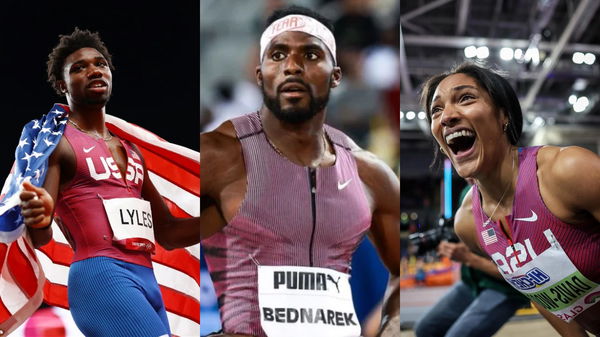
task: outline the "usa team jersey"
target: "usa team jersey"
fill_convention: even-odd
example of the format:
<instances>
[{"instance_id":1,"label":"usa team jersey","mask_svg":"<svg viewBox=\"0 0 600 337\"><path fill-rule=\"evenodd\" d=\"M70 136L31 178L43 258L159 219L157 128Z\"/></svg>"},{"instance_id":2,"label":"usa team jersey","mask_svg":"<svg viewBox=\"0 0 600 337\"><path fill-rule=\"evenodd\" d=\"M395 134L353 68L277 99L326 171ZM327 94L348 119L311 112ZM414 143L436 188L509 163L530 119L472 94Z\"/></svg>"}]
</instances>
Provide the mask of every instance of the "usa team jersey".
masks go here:
<instances>
[{"instance_id":1,"label":"usa team jersey","mask_svg":"<svg viewBox=\"0 0 600 337\"><path fill-rule=\"evenodd\" d=\"M472 208L480 245L494 261L505 278L514 288L566 321L569 321L579 313L595 303L600 296L598 285L600 281L600 224L596 221L578 225L567 224L556 217L547 209L540 195L537 176L537 154L540 147L527 147L519 149L519 168L512 214L497 222L491 221L487 224L488 217L482 211L478 187L474 186L472 194ZM509 226L507 234L501 226L500 221L504 222Z\"/></svg>"},{"instance_id":2,"label":"usa team jersey","mask_svg":"<svg viewBox=\"0 0 600 337\"><path fill-rule=\"evenodd\" d=\"M144 169L142 160L129 142L120 140L127 154L127 167L125 176L123 177L109 149L104 140L92 137L67 124L64 134L75 154L76 160L76 167L74 176L70 183L59 193L56 213L61 219L64 227L63 231L75 252L73 262L92 257L101 256L110 257L151 268L151 261L150 254L145 252L137 252L123 249L113 243L113 234L103 204L103 199L124 198L141 198L142 187L144 178Z\"/></svg>"}]
</instances>

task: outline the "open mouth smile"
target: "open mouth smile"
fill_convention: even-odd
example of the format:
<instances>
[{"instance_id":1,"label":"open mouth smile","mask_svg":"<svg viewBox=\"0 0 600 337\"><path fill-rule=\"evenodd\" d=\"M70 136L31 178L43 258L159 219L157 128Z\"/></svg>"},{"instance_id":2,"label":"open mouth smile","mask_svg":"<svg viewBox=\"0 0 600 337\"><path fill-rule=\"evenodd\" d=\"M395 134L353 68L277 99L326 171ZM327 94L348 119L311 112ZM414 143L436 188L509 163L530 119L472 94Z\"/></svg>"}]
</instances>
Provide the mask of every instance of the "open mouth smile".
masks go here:
<instances>
[{"instance_id":1,"label":"open mouth smile","mask_svg":"<svg viewBox=\"0 0 600 337\"><path fill-rule=\"evenodd\" d=\"M454 155L457 156L465 155L471 152L474 146L476 139L475 133L473 131L466 129L459 130L455 130L447 132L444 136L444 140Z\"/></svg>"}]
</instances>

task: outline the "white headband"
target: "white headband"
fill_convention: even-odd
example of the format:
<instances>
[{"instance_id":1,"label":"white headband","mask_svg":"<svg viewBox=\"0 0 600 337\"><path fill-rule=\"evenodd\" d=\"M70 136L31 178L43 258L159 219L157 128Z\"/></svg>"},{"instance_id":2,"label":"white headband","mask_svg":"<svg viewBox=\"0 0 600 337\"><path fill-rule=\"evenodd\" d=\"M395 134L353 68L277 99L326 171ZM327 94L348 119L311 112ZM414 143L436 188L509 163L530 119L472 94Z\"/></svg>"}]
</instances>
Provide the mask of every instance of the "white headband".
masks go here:
<instances>
[{"instance_id":1,"label":"white headband","mask_svg":"<svg viewBox=\"0 0 600 337\"><path fill-rule=\"evenodd\" d=\"M288 31L298 31L306 33L319 39L327 46L333 57L334 63L336 63L336 46L335 39L331 31L323 24L314 18L303 15L295 15L288 15L273 22L263 33L260 40L260 57L261 63L267 47L273 38L282 33Z\"/></svg>"}]
</instances>

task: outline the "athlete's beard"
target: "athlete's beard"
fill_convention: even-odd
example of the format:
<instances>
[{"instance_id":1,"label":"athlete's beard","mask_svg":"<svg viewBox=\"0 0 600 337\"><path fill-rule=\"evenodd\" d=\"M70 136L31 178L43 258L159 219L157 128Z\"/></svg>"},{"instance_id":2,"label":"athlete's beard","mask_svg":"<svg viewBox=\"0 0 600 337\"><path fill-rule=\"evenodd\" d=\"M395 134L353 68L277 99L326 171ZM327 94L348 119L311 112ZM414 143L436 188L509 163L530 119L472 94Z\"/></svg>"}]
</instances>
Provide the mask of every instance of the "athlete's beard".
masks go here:
<instances>
[{"instance_id":1,"label":"athlete's beard","mask_svg":"<svg viewBox=\"0 0 600 337\"><path fill-rule=\"evenodd\" d=\"M307 108L294 108L294 107L283 109L281 107L281 87L285 84L291 81L287 81L279 85L276 91L276 97L268 96L264 89L264 85L261 85L261 89L264 103L269 110L274 114L276 118L283 122L294 124L299 124L309 120L313 117L327 105L331 89L329 84L326 94L321 97L315 97L307 84L300 80L292 82L300 83L305 86L306 89L309 96L309 104Z\"/></svg>"}]
</instances>

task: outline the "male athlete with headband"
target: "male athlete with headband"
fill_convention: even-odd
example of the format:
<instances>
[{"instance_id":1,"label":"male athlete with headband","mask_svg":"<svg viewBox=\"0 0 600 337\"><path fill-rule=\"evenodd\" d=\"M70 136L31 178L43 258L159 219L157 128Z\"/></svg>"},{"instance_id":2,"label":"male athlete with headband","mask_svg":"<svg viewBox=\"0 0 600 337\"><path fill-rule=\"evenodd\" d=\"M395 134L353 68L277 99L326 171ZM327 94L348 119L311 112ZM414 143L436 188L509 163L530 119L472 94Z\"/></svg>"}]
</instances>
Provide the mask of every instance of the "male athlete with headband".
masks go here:
<instances>
[{"instance_id":1,"label":"male athlete with headband","mask_svg":"<svg viewBox=\"0 0 600 337\"><path fill-rule=\"evenodd\" d=\"M354 311L348 282L351 256L367 232L392 276L383 311L382 330L386 336L399 330L399 181L391 169L373 155L361 149L343 133L324 124L330 90L341 84L341 70L336 64L336 46L329 22L311 10L293 6L273 13L260 40L260 64L256 69L256 81L263 91L264 104L259 111L225 122L214 131L200 135L203 159L201 196L203 211L220 214L211 221L202 221L201 235L205 256L218 298L224 336L360 336L361 330Z\"/></svg>"}]
</instances>

